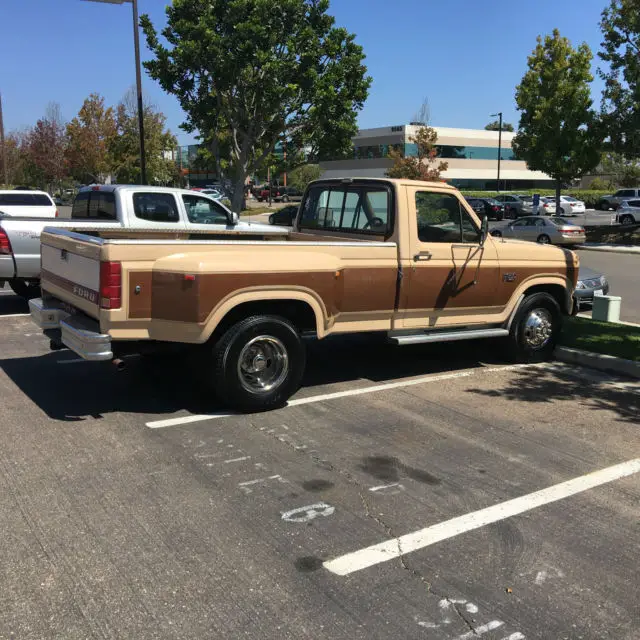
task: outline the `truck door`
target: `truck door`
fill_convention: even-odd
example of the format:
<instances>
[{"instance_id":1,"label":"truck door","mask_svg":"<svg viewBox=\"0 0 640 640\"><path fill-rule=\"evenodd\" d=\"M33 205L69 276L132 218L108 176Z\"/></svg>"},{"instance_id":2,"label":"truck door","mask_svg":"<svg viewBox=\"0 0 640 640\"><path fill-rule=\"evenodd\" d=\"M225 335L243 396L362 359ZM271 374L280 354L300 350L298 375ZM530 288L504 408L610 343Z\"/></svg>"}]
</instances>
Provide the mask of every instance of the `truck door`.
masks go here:
<instances>
[{"instance_id":1,"label":"truck door","mask_svg":"<svg viewBox=\"0 0 640 640\"><path fill-rule=\"evenodd\" d=\"M428 189L416 186L407 188L409 229L408 230L410 254L404 252L402 261L403 275L400 289L399 310L403 315L403 326L408 328L441 326L482 322L482 314L496 313L501 305L499 290L500 270L495 247L490 237L481 247L481 233L477 220L471 216L456 194L448 190Z\"/></svg>"}]
</instances>

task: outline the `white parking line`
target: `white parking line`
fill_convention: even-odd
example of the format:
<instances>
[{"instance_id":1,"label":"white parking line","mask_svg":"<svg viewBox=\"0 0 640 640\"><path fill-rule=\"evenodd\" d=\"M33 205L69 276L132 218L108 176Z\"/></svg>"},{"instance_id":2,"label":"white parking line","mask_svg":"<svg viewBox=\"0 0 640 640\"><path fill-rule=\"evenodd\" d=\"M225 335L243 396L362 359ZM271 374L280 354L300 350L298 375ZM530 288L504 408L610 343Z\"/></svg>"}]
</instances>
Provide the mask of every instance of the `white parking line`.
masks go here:
<instances>
[{"instance_id":1,"label":"white parking line","mask_svg":"<svg viewBox=\"0 0 640 640\"><path fill-rule=\"evenodd\" d=\"M479 373L486 373L506 371L523 368L547 366L543 363L534 365L527 364L511 365L500 367L481 367L471 370L411 379L405 379L394 382L377 385L296 399L289 401L285 408L304 405L323 401L389 390L451 379L468 377ZM193 415L145 423L147 427L152 429L170 427L238 415L234 413L216 412L211 414Z\"/></svg>"},{"instance_id":2,"label":"white parking line","mask_svg":"<svg viewBox=\"0 0 640 640\"><path fill-rule=\"evenodd\" d=\"M510 500L455 518L437 524L339 557L324 563L324 567L333 573L343 576L404 555L458 535L531 510L622 478L640 472L640 457L554 485L545 489Z\"/></svg>"}]
</instances>

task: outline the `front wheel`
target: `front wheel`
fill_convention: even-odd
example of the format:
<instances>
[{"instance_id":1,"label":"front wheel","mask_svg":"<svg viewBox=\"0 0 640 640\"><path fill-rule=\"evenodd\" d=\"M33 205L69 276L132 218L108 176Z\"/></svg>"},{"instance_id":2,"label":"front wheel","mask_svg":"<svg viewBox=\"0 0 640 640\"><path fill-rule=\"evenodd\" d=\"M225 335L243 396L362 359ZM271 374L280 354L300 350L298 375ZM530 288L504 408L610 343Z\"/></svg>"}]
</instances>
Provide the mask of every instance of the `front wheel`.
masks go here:
<instances>
[{"instance_id":1,"label":"front wheel","mask_svg":"<svg viewBox=\"0 0 640 640\"><path fill-rule=\"evenodd\" d=\"M8 281L11 288L15 294L27 300L30 300L39 297L41 294L40 285L40 281L29 281L13 279Z\"/></svg>"},{"instance_id":2,"label":"front wheel","mask_svg":"<svg viewBox=\"0 0 640 640\"><path fill-rule=\"evenodd\" d=\"M635 223L634 217L629 214L625 214L620 217L620 224L623 225L630 225Z\"/></svg>"},{"instance_id":3,"label":"front wheel","mask_svg":"<svg viewBox=\"0 0 640 640\"><path fill-rule=\"evenodd\" d=\"M304 372L306 358L304 346L297 330L287 319L278 316L260 315L250 317L237 323L227 330L213 348L213 373L211 380L216 395L220 402L241 412L253 412L269 410L282 406L299 387Z\"/></svg>"},{"instance_id":4,"label":"front wheel","mask_svg":"<svg viewBox=\"0 0 640 640\"><path fill-rule=\"evenodd\" d=\"M537 242L541 244L549 244L552 242L551 241L549 236L545 234L541 234L537 239Z\"/></svg>"},{"instance_id":5,"label":"front wheel","mask_svg":"<svg viewBox=\"0 0 640 640\"><path fill-rule=\"evenodd\" d=\"M526 363L542 362L551 358L562 327L562 316L558 303L550 294L542 292L528 296L521 305L512 323L508 339L511 358L517 362Z\"/></svg>"}]
</instances>

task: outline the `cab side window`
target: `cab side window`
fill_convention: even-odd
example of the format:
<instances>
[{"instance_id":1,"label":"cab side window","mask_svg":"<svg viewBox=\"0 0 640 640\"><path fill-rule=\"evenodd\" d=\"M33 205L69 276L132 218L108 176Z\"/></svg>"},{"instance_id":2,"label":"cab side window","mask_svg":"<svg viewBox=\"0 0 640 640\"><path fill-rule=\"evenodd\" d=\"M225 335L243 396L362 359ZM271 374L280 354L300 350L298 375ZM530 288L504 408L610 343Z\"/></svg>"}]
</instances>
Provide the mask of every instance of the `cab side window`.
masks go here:
<instances>
[{"instance_id":1,"label":"cab side window","mask_svg":"<svg viewBox=\"0 0 640 640\"><path fill-rule=\"evenodd\" d=\"M462 242L475 243L480 241L480 233L474 222L463 207L457 197L451 194L446 194L431 192L416 192L416 205L418 237L421 242L458 243Z\"/></svg>"},{"instance_id":2,"label":"cab side window","mask_svg":"<svg viewBox=\"0 0 640 640\"><path fill-rule=\"evenodd\" d=\"M189 221L193 223L204 224L219 224L226 225L230 223L226 212L224 208L213 201L199 196L183 195L183 200Z\"/></svg>"},{"instance_id":3,"label":"cab side window","mask_svg":"<svg viewBox=\"0 0 640 640\"><path fill-rule=\"evenodd\" d=\"M143 192L133 194L134 215L138 218L154 222L175 223L179 222L179 216L175 199L173 195L165 193Z\"/></svg>"}]
</instances>

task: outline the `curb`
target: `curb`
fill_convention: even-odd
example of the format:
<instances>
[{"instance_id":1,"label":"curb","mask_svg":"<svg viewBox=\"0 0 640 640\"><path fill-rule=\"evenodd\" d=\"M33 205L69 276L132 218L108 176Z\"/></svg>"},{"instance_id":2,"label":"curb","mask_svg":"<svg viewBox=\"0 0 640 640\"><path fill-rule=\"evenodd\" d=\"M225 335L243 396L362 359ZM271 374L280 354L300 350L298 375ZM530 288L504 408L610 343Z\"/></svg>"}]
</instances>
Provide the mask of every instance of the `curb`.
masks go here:
<instances>
[{"instance_id":1,"label":"curb","mask_svg":"<svg viewBox=\"0 0 640 640\"><path fill-rule=\"evenodd\" d=\"M622 245L618 246L614 245L579 245L574 248L578 250L595 251L613 253L631 254L640 255L640 246Z\"/></svg>"},{"instance_id":2,"label":"curb","mask_svg":"<svg viewBox=\"0 0 640 640\"><path fill-rule=\"evenodd\" d=\"M608 372L624 375L640 379L640 362L636 362L608 355L595 353L573 348L563 347L557 347L554 353L556 360L567 363L579 365Z\"/></svg>"}]
</instances>

